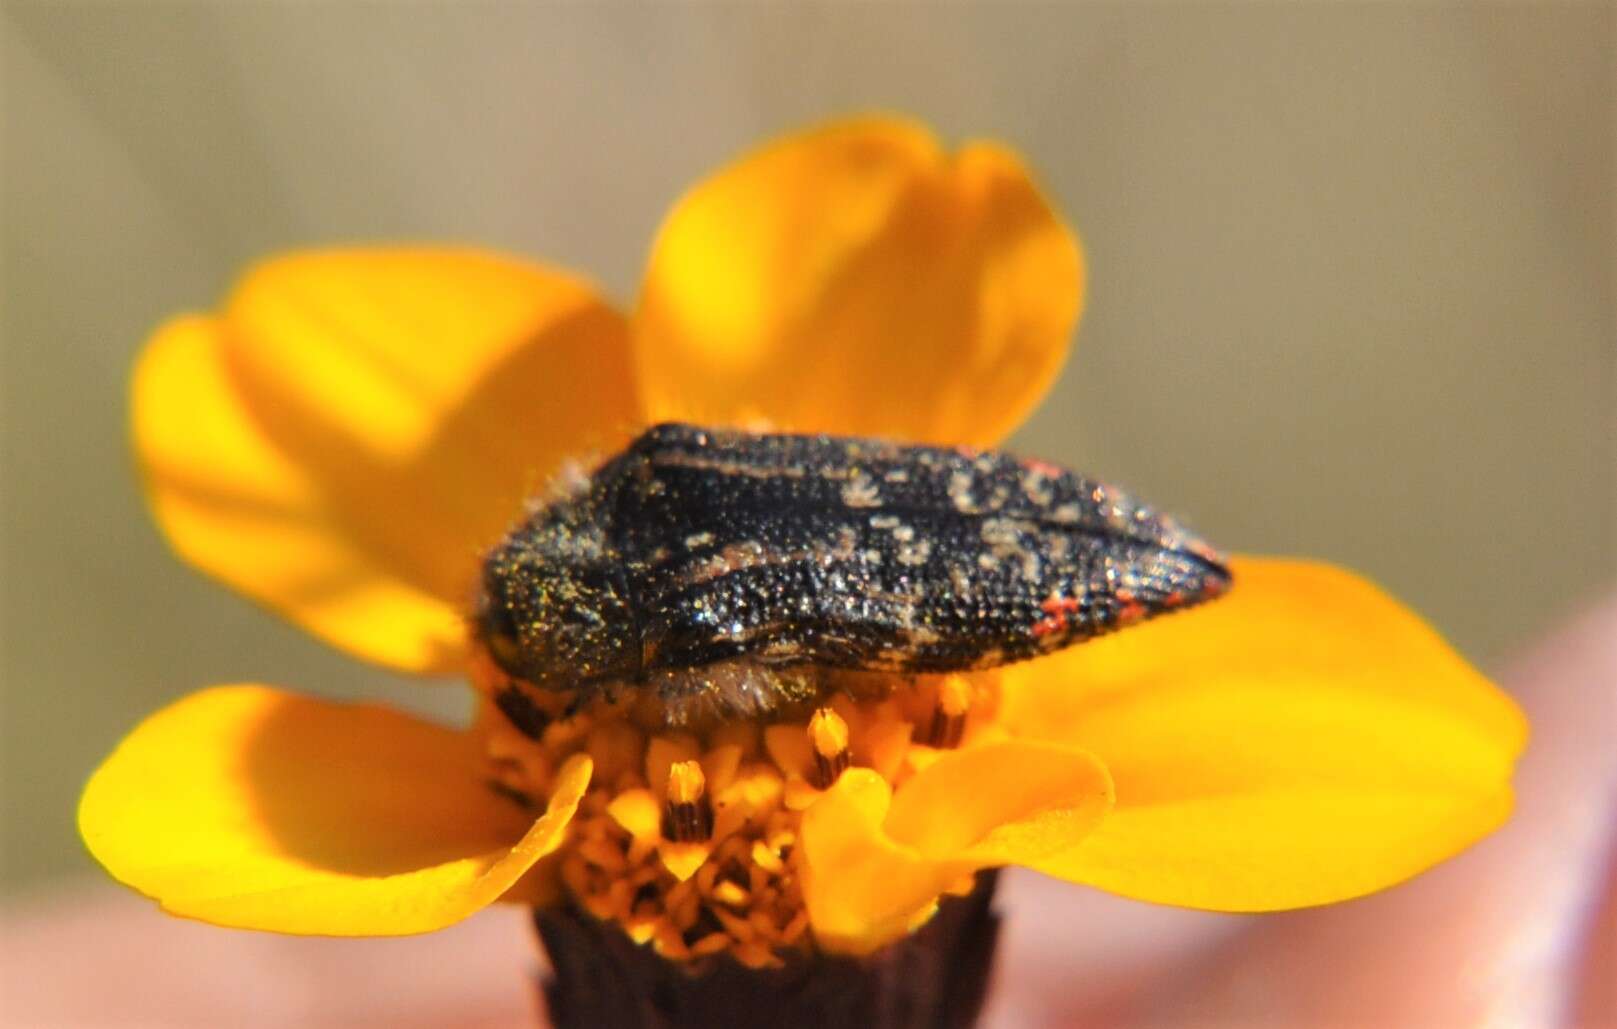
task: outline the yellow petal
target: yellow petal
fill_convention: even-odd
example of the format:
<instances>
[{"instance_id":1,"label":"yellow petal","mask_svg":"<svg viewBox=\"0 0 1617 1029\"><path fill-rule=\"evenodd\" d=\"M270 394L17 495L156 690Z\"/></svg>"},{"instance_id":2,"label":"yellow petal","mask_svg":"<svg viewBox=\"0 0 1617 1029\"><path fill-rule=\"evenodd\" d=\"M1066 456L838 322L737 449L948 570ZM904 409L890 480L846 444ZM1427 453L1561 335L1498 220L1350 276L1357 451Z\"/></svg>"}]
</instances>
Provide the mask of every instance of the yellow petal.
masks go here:
<instances>
[{"instance_id":1,"label":"yellow petal","mask_svg":"<svg viewBox=\"0 0 1617 1029\"><path fill-rule=\"evenodd\" d=\"M476 739L380 707L331 704L259 686L228 686L196 693L151 717L130 735L91 777L80 803L78 827L90 851L114 877L157 901L174 914L228 926L306 935L390 936L430 931L455 923L494 901L561 841L591 775L590 759L577 755L560 770L548 809L537 822L484 783Z\"/></svg>"},{"instance_id":2,"label":"yellow petal","mask_svg":"<svg viewBox=\"0 0 1617 1029\"><path fill-rule=\"evenodd\" d=\"M626 790L617 794L607 806L607 812L621 828L637 839L644 840L656 840L660 838L662 803L649 789L638 788Z\"/></svg>"},{"instance_id":3,"label":"yellow petal","mask_svg":"<svg viewBox=\"0 0 1617 1029\"><path fill-rule=\"evenodd\" d=\"M995 144L973 142L950 156L923 126L892 117L865 117L833 123L782 139L742 158L692 189L672 209L655 240L636 315L634 347L649 416L708 423L766 423L780 429L871 434L918 441L990 445L1008 435L1042 397L1063 363L1082 302L1083 264L1075 238L1034 186L1017 155Z\"/></svg>"},{"instance_id":4,"label":"yellow petal","mask_svg":"<svg viewBox=\"0 0 1617 1029\"><path fill-rule=\"evenodd\" d=\"M727 788L736 778L743 752L741 746L734 744L724 744L713 747L701 756L700 763L703 770L707 790L710 795L716 795Z\"/></svg>"},{"instance_id":5,"label":"yellow petal","mask_svg":"<svg viewBox=\"0 0 1617 1029\"><path fill-rule=\"evenodd\" d=\"M711 844L707 842L674 842L665 840L658 843L659 856L665 868L677 879L682 882L689 880L708 858L712 850Z\"/></svg>"},{"instance_id":6,"label":"yellow petal","mask_svg":"<svg viewBox=\"0 0 1617 1029\"><path fill-rule=\"evenodd\" d=\"M306 253L268 261L243 278L220 319L180 318L157 332L137 372L134 393L135 438L158 519L182 556L335 644L368 659L413 671L445 671L457 666L463 633L456 617L474 591L478 553L520 514L522 499L542 489L564 458L619 446L637 414L623 322L582 283L546 268L476 251L395 249Z\"/></svg>"},{"instance_id":7,"label":"yellow petal","mask_svg":"<svg viewBox=\"0 0 1617 1029\"><path fill-rule=\"evenodd\" d=\"M783 779L772 766L748 763L717 798L717 816L721 823L737 818L744 820L772 810L779 803L783 789ZM723 835L723 831L716 825L715 836ZM725 826L725 831L733 831L736 825Z\"/></svg>"},{"instance_id":8,"label":"yellow petal","mask_svg":"<svg viewBox=\"0 0 1617 1029\"><path fill-rule=\"evenodd\" d=\"M361 657L406 670L448 672L461 665L465 638L464 619L457 605L414 582L384 553L361 544L362 532L332 509L311 473L271 444L248 414L223 361L218 324L209 318L174 319L159 331L143 353L134 378L134 433L154 515L180 557L291 618L314 634Z\"/></svg>"},{"instance_id":9,"label":"yellow petal","mask_svg":"<svg viewBox=\"0 0 1617 1029\"><path fill-rule=\"evenodd\" d=\"M869 769L851 768L804 813L801 834L804 851L804 898L817 939L829 950L865 954L897 938L925 919L940 896L976 869L1009 863L1028 863L1069 850L1103 819L1111 798L1105 770L1090 754L1059 745L1013 741L946 753L893 795L886 781Z\"/></svg>"},{"instance_id":10,"label":"yellow petal","mask_svg":"<svg viewBox=\"0 0 1617 1029\"><path fill-rule=\"evenodd\" d=\"M779 768L788 775L806 776L813 765L813 751L803 724L779 723L764 728L763 737L766 752Z\"/></svg>"},{"instance_id":11,"label":"yellow petal","mask_svg":"<svg viewBox=\"0 0 1617 1029\"><path fill-rule=\"evenodd\" d=\"M1033 865L1048 873L1144 900L1222 910L1271 910L1325 903L1374 891L1409 877L1462 849L1495 827L1509 814L1511 770L1525 738L1525 723L1517 707L1396 601L1350 573L1318 564L1243 558L1234 563L1234 587L1224 599L1006 671L1004 720L1013 733L1082 746L1102 759L1115 782L1116 806L1103 824L1076 849Z\"/></svg>"},{"instance_id":12,"label":"yellow petal","mask_svg":"<svg viewBox=\"0 0 1617 1029\"><path fill-rule=\"evenodd\" d=\"M888 782L869 769L855 768L848 770L804 812L801 828L804 900L818 944L831 952L866 954L905 934L913 918L933 904L950 881L964 870L960 867L924 860L912 850L898 845L881 828L892 799Z\"/></svg>"},{"instance_id":13,"label":"yellow petal","mask_svg":"<svg viewBox=\"0 0 1617 1029\"><path fill-rule=\"evenodd\" d=\"M1092 756L1069 746L1024 741L1010 741L946 752L899 789L883 826L895 841L931 860L967 861L974 867L1027 863L1062 852L1089 834L1105 816L1112 803L1112 787L1106 768Z\"/></svg>"}]
</instances>

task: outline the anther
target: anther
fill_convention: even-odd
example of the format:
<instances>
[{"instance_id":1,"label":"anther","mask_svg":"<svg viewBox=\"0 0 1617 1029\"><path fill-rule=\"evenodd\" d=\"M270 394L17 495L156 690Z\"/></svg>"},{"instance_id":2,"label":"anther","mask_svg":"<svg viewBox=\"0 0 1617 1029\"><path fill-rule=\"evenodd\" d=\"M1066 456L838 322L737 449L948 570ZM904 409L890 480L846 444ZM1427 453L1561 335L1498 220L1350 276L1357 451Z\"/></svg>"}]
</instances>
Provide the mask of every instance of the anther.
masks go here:
<instances>
[{"instance_id":1,"label":"anther","mask_svg":"<svg viewBox=\"0 0 1617 1029\"><path fill-rule=\"evenodd\" d=\"M971 706L972 688L968 680L961 675L950 675L943 680L939 687L937 704L926 732L919 742L937 748L953 748L959 745L963 737L967 714Z\"/></svg>"},{"instance_id":2,"label":"anther","mask_svg":"<svg viewBox=\"0 0 1617 1029\"><path fill-rule=\"evenodd\" d=\"M705 793L705 777L699 763L693 759L670 765L661 824L662 836L673 842L704 842L712 836L714 816L711 804Z\"/></svg>"},{"instance_id":3,"label":"anther","mask_svg":"<svg viewBox=\"0 0 1617 1029\"><path fill-rule=\"evenodd\" d=\"M810 780L814 786L820 789L828 789L851 763L851 755L849 749L849 729L843 718L830 708L820 708L812 716L807 727L813 753L814 764Z\"/></svg>"}]
</instances>

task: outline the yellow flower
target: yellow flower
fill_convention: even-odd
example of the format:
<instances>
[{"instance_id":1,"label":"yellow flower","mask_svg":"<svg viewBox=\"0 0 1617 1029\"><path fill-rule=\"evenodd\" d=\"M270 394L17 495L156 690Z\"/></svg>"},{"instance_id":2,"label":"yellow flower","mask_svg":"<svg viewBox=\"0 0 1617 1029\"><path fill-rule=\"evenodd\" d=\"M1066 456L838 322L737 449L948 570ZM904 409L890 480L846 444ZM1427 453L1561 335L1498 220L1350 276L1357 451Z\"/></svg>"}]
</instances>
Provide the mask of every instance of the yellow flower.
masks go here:
<instances>
[{"instance_id":1,"label":"yellow flower","mask_svg":"<svg viewBox=\"0 0 1617 1029\"><path fill-rule=\"evenodd\" d=\"M499 899L576 904L676 960L722 952L761 966L798 947L865 953L911 930L980 869L1013 863L1149 902L1254 912L1337 901L1395 884L1467 846L1504 820L1526 725L1515 707L1399 604L1352 574L1308 562L1236 559L1232 592L1217 602L990 674L923 678L884 697L840 695L808 720L675 736L643 723L627 699L565 718L554 698L508 680L472 645L466 623L483 553L572 460L612 452L648 421L677 419L994 446L1030 411L1060 369L1081 304L1083 265L1076 242L1009 151L976 142L949 156L922 127L883 117L823 126L749 154L682 197L657 236L633 317L621 317L578 278L516 258L473 250L395 248L304 253L271 260L248 273L216 314L181 316L158 329L133 377L134 438L155 516L180 556L352 655L410 673L468 675L484 698L471 731L444 729L387 709L329 703L254 684L206 689L147 719L92 776L79 807L81 835L108 871L174 913L223 925L305 934L394 935L437 930Z\"/></svg>"}]
</instances>

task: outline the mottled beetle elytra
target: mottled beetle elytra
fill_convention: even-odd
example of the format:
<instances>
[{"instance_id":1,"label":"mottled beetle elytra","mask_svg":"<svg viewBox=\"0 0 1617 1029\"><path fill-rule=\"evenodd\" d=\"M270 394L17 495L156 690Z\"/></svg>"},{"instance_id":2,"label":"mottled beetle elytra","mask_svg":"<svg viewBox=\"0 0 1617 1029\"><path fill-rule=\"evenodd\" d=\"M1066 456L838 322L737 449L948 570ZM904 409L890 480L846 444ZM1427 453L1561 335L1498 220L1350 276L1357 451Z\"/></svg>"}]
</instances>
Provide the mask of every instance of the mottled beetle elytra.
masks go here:
<instances>
[{"instance_id":1,"label":"mottled beetle elytra","mask_svg":"<svg viewBox=\"0 0 1617 1029\"><path fill-rule=\"evenodd\" d=\"M769 716L813 703L841 679L861 673L914 674L985 669L1036 656L1222 594L1232 581L1226 563L1207 543L1120 490L1050 464L995 452L902 445L869 438L754 433L663 423L646 431L567 494L538 509L487 554L474 630L496 665L513 678L569 697L572 708L628 689L655 696L668 726L725 718Z\"/></svg>"}]
</instances>

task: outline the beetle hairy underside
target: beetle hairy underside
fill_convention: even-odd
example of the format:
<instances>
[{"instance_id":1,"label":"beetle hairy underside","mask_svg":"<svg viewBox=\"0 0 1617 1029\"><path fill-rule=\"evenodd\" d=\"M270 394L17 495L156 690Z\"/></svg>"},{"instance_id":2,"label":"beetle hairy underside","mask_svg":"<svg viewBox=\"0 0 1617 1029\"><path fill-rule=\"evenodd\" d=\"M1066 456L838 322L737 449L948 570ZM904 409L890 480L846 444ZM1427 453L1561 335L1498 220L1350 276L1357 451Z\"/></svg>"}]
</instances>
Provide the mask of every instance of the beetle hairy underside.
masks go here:
<instances>
[{"instance_id":1,"label":"beetle hairy underside","mask_svg":"<svg viewBox=\"0 0 1617 1029\"><path fill-rule=\"evenodd\" d=\"M649 429L565 496L535 511L487 554L473 630L504 673L540 689L567 694L574 707L630 689L657 698L665 725L770 716L813 703L829 692L914 674L985 669L1047 653L1155 615L1217 596L1229 588L1230 572L1215 550L1168 518L1112 487L1048 464L994 452L902 445L866 438L751 433L666 423Z\"/></svg>"}]
</instances>

